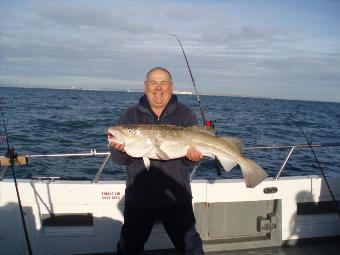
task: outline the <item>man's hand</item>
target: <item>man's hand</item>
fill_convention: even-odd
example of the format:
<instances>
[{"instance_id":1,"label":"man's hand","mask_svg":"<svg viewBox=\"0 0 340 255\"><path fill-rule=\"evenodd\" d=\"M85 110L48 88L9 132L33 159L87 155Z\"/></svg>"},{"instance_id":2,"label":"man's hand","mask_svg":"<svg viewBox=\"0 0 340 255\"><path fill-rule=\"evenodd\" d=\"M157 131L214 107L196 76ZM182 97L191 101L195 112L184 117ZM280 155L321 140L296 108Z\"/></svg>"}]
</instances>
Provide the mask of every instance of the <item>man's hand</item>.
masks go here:
<instances>
[{"instance_id":1,"label":"man's hand","mask_svg":"<svg viewBox=\"0 0 340 255\"><path fill-rule=\"evenodd\" d=\"M111 142L110 145L111 147L121 152L125 152L125 148L124 150L125 145L124 144L114 143L116 142Z\"/></svg>"},{"instance_id":2,"label":"man's hand","mask_svg":"<svg viewBox=\"0 0 340 255\"><path fill-rule=\"evenodd\" d=\"M189 160L194 161L198 161L203 159L203 154L199 151L195 148L197 147L192 146L187 150L187 154L186 156Z\"/></svg>"}]
</instances>

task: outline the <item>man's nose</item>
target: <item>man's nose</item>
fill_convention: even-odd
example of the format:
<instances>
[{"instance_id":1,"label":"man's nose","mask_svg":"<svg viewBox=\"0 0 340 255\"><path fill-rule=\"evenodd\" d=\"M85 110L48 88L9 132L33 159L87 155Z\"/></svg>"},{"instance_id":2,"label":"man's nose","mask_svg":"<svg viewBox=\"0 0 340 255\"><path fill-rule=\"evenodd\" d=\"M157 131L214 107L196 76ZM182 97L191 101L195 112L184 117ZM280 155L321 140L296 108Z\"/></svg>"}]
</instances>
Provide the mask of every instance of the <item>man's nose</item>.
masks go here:
<instances>
[{"instance_id":1,"label":"man's nose","mask_svg":"<svg viewBox=\"0 0 340 255\"><path fill-rule=\"evenodd\" d=\"M157 83L155 87L156 90L161 90L162 88L162 87L161 83Z\"/></svg>"}]
</instances>

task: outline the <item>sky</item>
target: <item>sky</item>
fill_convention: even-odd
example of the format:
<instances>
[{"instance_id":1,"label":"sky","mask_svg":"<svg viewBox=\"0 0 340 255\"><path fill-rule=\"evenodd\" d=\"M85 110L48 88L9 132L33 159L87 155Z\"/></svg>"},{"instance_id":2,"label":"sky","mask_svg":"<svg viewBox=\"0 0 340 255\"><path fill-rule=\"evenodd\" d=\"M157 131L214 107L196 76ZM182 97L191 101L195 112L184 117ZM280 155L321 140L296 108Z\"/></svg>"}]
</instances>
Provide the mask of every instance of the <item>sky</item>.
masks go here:
<instances>
[{"instance_id":1,"label":"sky","mask_svg":"<svg viewBox=\"0 0 340 255\"><path fill-rule=\"evenodd\" d=\"M172 33L179 37L186 52L199 94L212 94L340 102L340 0L285 0L193 1L155 1L54 0L0 0L0 86L25 86L29 87L102 89L109 90L142 90L146 72L156 66L163 66L172 73L176 90L193 91L191 79L180 47Z\"/></svg>"}]
</instances>

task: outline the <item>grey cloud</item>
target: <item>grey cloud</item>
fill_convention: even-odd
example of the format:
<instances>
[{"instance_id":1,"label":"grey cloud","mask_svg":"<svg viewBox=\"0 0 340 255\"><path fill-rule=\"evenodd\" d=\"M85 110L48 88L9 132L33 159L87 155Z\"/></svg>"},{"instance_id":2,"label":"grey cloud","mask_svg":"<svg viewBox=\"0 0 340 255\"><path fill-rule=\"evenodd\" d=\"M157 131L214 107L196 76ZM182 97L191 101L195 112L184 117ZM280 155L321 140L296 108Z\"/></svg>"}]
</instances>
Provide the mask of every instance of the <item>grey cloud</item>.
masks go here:
<instances>
[{"instance_id":1,"label":"grey cloud","mask_svg":"<svg viewBox=\"0 0 340 255\"><path fill-rule=\"evenodd\" d=\"M176 39L169 35L175 33L180 37L184 46L197 82L200 86L202 92L208 92L221 90L236 94L250 94L258 96L261 92L271 97L279 87L292 91L290 84L303 87L307 83L315 87L321 82L328 88L336 88L340 77L337 71L340 65L339 49L335 50L337 40L334 47L325 48L322 53L316 49L314 53L304 44L307 39L291 30L273 25L264 27L254 24L238 25L224 14L225 10L209 6L192 5L189 1L184 4L176 2L157 3L151 6L135 2L134 6L121 3L101 5L89 4L75 4L71 1L60 4L41 4L31 8L29 13L6 20L2 20L1 40L1 53L0 68L3 76L29 76L59 78L68 77L89 77L96 78L106 84L110 80L126 80L137 85L143 79L147 69L157 65L164 65L174 72L176 85L187 88L191 83L182 54Z\"/></svg>"},{"instance_id":2,"label":"grey cloud","mask_svg":"<svg viewBox=\"0 0 340 255\"><path fill-rule=\"evenodd\" d=\"M64 3L45 6L46 8L38 9L36 13L38 18L47 24L53 24L62 28L80 30L95 29L99 32L107 32L114 31L115 33L120 32L125 32L140 33L140 31L146 31L150 30L150 26L147 26L137 21L133 12L130 14L125 14L130 12L127 7L123 11L119 8L115 9L115 4L111 5L107 8L104 6L99 7L95 4L76 4L70 3Z\"/></svg>"}]
</instances>

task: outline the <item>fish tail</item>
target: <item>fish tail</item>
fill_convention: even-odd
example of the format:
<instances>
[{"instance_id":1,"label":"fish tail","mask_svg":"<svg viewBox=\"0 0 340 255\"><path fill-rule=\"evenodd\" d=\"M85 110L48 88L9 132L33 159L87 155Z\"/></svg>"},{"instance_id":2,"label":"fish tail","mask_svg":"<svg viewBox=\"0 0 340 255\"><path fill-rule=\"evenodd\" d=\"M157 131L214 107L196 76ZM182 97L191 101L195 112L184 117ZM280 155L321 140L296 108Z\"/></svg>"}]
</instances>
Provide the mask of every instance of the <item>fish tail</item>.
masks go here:
<instances>
[{"instance_id":1,"label":"fish tail","mask_svg":"<svg viewBox=\"0 0 340 255\"><path fill-rule=\"evenodd\" d=\"M267 174L259 165L252 160L245 158L243 158L239 165L240 165L241 169L246 185L246 187L251 188L253 188L263 181L268 175Z\"/></svg>"}]
</instances>

